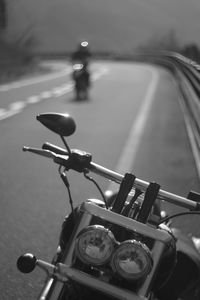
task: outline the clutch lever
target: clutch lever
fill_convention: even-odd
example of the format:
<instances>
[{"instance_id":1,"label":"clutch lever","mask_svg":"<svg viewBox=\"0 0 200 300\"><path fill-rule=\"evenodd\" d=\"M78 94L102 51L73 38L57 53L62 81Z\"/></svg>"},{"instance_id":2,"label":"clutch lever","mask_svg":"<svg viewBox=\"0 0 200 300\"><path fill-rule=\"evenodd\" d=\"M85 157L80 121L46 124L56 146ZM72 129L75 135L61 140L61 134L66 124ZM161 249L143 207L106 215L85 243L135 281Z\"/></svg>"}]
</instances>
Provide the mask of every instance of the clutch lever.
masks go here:
<instances>
[{"instance_id":1,"label":"clutch lever","mask_svg":"<svg viewBox=\"0 0 200 300\"><path fill-rule=\"evenodd\" d=\"M48 150L56 154L65 155L69 155L68 151L62 148L48 142L46 142L42 145L42 149L44 150Z\"/></svg>"},{"instance_id":2,"label":"clutch lever","mask_svg":"<svg viewBox=\"0 0 200 300\"><path fill-rule=\"evenodd\" d=\"M23 149L24 152L29 152L40 155L46 157L50 158L54 158L55 157L55 153L51 152L53 151L48 150L44 150L39 148L35 148L24 146Z\"/></svg>"},{"instance_id":3,"label":"clutch lever","mask_svg":"<svg viewBox=\"0 0 200 300\"><path fill-rule=\"evenodd\" d=\"M39 148L35 148L24 146L23 149L23 151L28 152L35 153L33 154L41 155L41 156L53 159L54 162L65 167L66 169L70 169L71 167L71 162L68 155L63 155L57 154L49 150Z\"/></svg>"},{"instance_id":4,"label":"clutch lever","mask_svg":"<svg viewBox=\"0 0 200 300\"><path fill-rule=\"evenodd\" d=\"M69 158L68 155L63 155L57 154L49 150L47 150L39 148L35 148L24 146L23 149L24 152L30 152L39 155L49 158L52 158L56 164L63 164L61 165L66 166L67 162Z\"/></svg>"}]
</instances>

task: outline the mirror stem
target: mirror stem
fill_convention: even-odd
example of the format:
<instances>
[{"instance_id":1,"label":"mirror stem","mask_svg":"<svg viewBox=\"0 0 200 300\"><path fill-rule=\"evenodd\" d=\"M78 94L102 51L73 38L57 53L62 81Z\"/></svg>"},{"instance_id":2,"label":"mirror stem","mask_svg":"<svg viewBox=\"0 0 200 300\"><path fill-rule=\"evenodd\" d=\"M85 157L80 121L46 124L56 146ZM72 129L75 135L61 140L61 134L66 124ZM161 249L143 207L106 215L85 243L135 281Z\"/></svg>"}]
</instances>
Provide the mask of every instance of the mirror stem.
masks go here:
<instances>
[{"instance_id":1,"label":"mirror stem","mask_svg":"<svg viewBox=\"0 0 200 300\"><path fill-rule=\"evenodd\" d=\"M60 136L70 156L71 153L71 150L68 145L63 136L61 134Z\"/></svg>"}]
</instances>

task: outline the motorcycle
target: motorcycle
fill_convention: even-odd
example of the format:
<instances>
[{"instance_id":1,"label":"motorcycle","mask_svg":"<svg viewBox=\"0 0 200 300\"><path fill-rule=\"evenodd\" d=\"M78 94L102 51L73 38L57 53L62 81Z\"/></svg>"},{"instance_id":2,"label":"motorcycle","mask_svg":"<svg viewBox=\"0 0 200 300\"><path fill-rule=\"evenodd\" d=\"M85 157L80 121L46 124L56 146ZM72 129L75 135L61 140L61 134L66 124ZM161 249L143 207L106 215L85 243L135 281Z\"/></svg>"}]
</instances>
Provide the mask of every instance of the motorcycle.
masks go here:
<instances>
[{"instance_id":1,"label":"motorcycle","mask_svg":"<svg viewBox=\"0 0 200 300\"><path fill-rule=\"evenodd\" d=\"M59 166L58 171L68 191L71 212L64 220L56 253L50 263L40 259L29 253L20 256L17 262L18 269L24 273L32 272L36 266L46 271L47 277L38 299L43 300L71 300L100 299L109 300L113 299L128 300L157 300L200 299L199 287L200 283L200 239L193 236L186 235L172 226L173 218L187 214L200 214L200 194L191 191L187 198L162 190L159 184L152 182L146 182L129 173L122 175L93 162L91 153L80 150L70 148L65 138L75 132L76 124L73 118L68 114L50 113L45 113L37 116L37 120L49 129L60 136L65 146L65 149L49 143L44 143L42 148L23 147L23 150L49 158ZM89 199L81 203L78 207L74 207L67 174L70 169L83 174L86 179L94 183L100 193L102 199ZM96 180L91 176L91 172L119 185L119 190L114 193L103 192ZM188 210L169 216L162 209L161 202L167 202Z\"/></svg>"},{"instance_id":2,"label":"motorcycle","mask_svg":"<svg viewBox=\"0 0 200 300\"><path fill-rule=\"evenodd\" d=\"M84 64L80 63L75 63L73 66L72 78L74 82L75 98L77 100L84 100L88 99L88 91L90 83L90 75L88 70Z\"/></svg>"}]
</instances>

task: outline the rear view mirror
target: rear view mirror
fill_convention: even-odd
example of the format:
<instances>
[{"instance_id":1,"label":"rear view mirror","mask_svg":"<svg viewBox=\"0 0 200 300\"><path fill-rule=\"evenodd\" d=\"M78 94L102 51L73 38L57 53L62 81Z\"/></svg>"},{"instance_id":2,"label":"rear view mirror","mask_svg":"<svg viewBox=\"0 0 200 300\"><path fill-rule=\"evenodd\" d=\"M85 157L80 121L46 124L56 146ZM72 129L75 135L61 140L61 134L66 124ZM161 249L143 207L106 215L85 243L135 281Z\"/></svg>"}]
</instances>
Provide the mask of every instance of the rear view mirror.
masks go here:
<instances>
[{"instance_id":1,"label":"rear view mirror","mask_svg":"<svg viewBox=\"0 0 200 300\"><path fill-rule=\"evenodd\" d=\"M74 120L69 114L51 113L43 113L45 114L41 114L37 115L36 119L39 121L46 127L50 130L62 136L68 136L72 135L75 131L76 129L76 125Z\"/></svg>"}]
</instances>

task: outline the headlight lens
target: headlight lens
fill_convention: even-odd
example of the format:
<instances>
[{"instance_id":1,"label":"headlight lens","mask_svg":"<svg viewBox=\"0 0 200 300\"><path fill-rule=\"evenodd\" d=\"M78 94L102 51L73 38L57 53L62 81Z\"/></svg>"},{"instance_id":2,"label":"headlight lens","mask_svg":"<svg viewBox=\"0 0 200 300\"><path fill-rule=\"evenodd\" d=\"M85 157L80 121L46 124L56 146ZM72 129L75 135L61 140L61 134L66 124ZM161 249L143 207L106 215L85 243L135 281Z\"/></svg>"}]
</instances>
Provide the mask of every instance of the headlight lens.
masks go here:
<instances>
[{"instance_id":1,"label":"headlight lens","mask_svg":"<svg viewBox=\"0 0 200 300\"><path fill-rule=\"evenodd\" d=\"M114 272L115 272L123 278L127 280L138 280L142 279L147 276L150 271L152 267L152 260L149 248L144 244L135 240L129 240L120 244L118 248L116 250L113 256L111 265Z\"/></svg>"},{"instance_id":2,"label":"headlight lens","mask_svg":"<svg viewBox=\"0 0 200 300\"><path fill-rule=\"evenodd\" d=\"M93 225L95 226L89 226L85 229L82 230L79 234L76 241L75 252L76 256L83 262L89 264L96 265L100 265L104 264L109 261L112 255L116 242L114 236L111 231L102 226L98 225Z\"/></svg>"}]
</instances>

